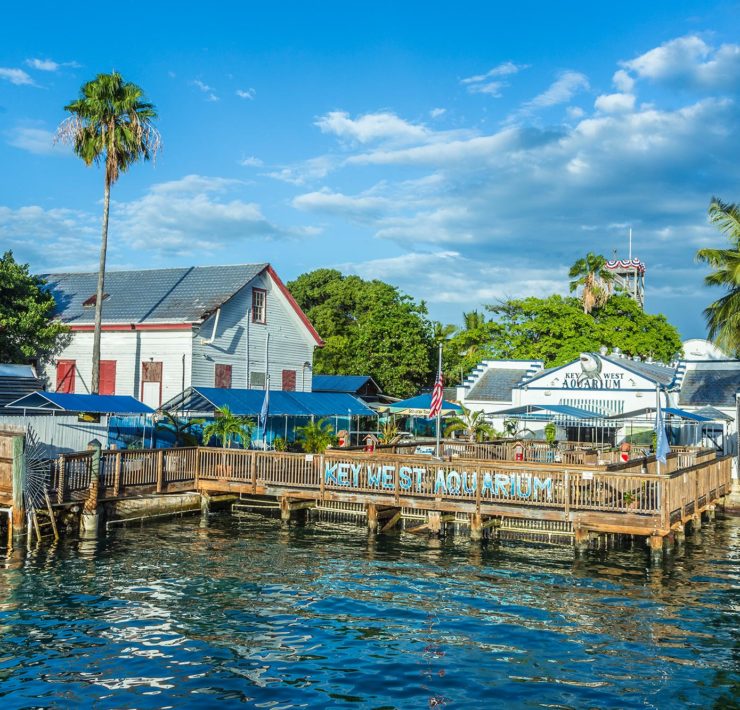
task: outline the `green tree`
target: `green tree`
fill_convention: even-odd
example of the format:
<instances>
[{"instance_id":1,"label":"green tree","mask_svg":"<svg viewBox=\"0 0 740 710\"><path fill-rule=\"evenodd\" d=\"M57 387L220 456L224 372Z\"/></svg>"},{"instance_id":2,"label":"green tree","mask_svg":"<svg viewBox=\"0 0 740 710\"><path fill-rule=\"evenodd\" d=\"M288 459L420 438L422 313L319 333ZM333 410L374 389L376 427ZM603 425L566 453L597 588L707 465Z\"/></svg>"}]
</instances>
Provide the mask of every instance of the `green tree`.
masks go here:
<instances>
[{"instance_id":1,"label":"green tree","mask_svg":"<svg viewBox=\"0 0 740 710\"><path fill-rule=\"evenodd\" d=\"M499 325L480 311L475 310L470 312L463 312L463 323L443 345L443 362L446 382L454 382L468 374L483 360L494 356L493 345L494 337L500 329Z\"/></svg>"},{"instance_id":2,"label":"green tree","mask_svg":"<svg viewBox=\"0 0 740 710\"><path fill-rule=\"evenodd\" d=\"M663 316L645 313L633 299L623 294L615 294L607 303L588 314L584 313L579 299L554 295L543 298L514 299L486 307L496 315L499 327L494 334L491 347L496 358L541 359L547 367L564 364L576 358L583 352L597 352L601 346L618 347L628 356L652 357L658 361L669 362L682 349L679 333Z\"/></svg>"},{"instance_id":3,"label":"green tree","mask_svg":"<svg viewBox=\"0 0 740 710\"><path fill-rule=\"evenodd\" d=\"M228 406L216 408L216 417L203 428L202 437L205 445L213 437L218 438L223 448L230 448L233 441L240 440L244 448L248 448L251 441L253 423L247 417L234 415Z\"/></svg>"},{"instance_id":4,"label":"green tree","mask_svg":"<svg viewBox=\"0 0 740 710\"><path fill-rule=\"evenodd\" d=\"M311 421L304 426L300 427L296 427L297 439L306 453L322 453L334 442L334 432L330 423L325 419L321 419L316 421Z\"/></svg>"},{"instance_id":5,"label":"green tree","mask_svg":"<svg viewBox=\"0 0 740 710\"><path fill-rule=\"evenodd\" d=\"M588 314L595 308L602 306L608 301L611 294L612 284L614 277L612 272L605 268L606 260L603 256L588 252L585 258L578 259L571 267L569 271L571 293L582 287L581 298L584 313Z\"/></svg>"},{"instance_id":6,"label":"green tree","mask_svg":"<svg viewBox=\"0 0 740 710\"><path fill-rule=\"evenodd\" d=\"M118 180L119 175L140 159L148 160L154 157L160 147L160 136L152 124L157 115L154 105L144 100L143 90L135 84L125 81L116 71L109 74L100 74L93 80L83 85L78 99L64 107L71 115L60 126L57 134L60 140L71 143L76 154L88 165L104 164L104 192L102 234L96 295L92 362L91 393L99 393L100 346L110 199L110 187Z\"/></svg>"},{"instance_id":7,"label":"green tree","mask_svg":"<svg viewBox=\"0 0 740 710\"><path fill-rule=\"evenodd\" d=\"M41 277L30 275L28 264L20 264L16 262L11 251L6 251L0 259L0 362L11 363L23 363L33 360L45 362L61 351L70 342L69 330L60 320L52 318L56 303L52 294L44 288L46 283Z\"/></svg>"},{"instance_id":8,"label":"green tree","mask_svg":"<svg viewBox=\"0 0 740 710\"><path fill-rule=\"evenodd\" d=\"M729 249L700 249L696 255L697 260L709 264L715 271L704 278L706 285L724 288L727 292L704 311L708 329L709 338L731 355L740 353L740 207L736 204L725 203L713 196L709 209L709 219L730 241Z\"/></svg>"},{"instance_id":9,"label":"green tree","mask_svg":"<svg viewBox=\"0 0 740 710\"><path fill-rule=\"evenodd\" d=\"M486 421L484 412L479 410L471 410L463 406L461 414L452 418L447 425L445 429L445 436L458 431L462 432L468 436L470 442L483 441L497 438L498 433L490 423Z\"/></svg>"},{"instance_id":10,"label":"green tree","mask_svg":"<svg viewBox=\"0 0 740 710\"><path fill-rule=\"evenodd\" d=\"M345 276L336 270L321 269L301 275L287 286L325 342L325 346L315 354L314 371L318 374L364 374L372 376L386 393L400 397L411 396L433 379L432 359L434 328L428 319L425 304L416 302L393 286L377 280L364 280L355 275Z\"/></svg>"}]
</instances>

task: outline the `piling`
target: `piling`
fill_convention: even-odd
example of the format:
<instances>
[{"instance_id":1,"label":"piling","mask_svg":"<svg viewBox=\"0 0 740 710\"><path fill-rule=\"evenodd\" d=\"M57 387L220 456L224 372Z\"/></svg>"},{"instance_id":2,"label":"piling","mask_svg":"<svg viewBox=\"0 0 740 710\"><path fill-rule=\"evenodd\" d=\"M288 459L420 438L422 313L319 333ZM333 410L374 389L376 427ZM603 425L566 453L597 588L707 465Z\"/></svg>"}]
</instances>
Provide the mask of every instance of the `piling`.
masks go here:
<instances>
[{"instance_id":1,"label":"piling","mask_svg":"<svg viewBox=\"0 0 740 710\"><path fill-rule=\"evenodd\" d=\"M93 439L88 445L88 449L92 451L90 475L90 481L88 490L88 494L84 502L81 518L81 528L80 532L82 537L98 537L99 517L98 503L102 445L97 439Z\"/></svg>"}]
</instances>

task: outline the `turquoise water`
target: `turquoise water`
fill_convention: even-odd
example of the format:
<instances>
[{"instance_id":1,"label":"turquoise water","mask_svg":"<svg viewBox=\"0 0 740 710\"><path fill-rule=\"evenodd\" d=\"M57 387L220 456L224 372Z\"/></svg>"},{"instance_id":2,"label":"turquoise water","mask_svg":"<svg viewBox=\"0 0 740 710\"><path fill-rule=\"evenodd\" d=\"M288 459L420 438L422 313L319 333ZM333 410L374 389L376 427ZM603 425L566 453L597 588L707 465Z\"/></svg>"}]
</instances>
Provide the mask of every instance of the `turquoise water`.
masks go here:
<instances>
[{"instance_id":1,"label":"turquoise water","mask_svg":"<svg viewBox=\"0 0 740 710\"><path fill-rule=\"evenodd\" d=\"M389 708L455 707L619 708L732 707L738 692L738 649L740 521L721 521L707 527L681 551L653 567L642 550L589 554L575 560L571 550L546 547L477 545L462 537L433 540L408 535L369 537L363 528L322 522L286 529L277 520L255 517L241 522L219 513L204 528L195 517L113 531L96 544L72 541L38 554L17 553L0 572L0 707L180 708L199 707L311 708L318 707Z\"/></svg>"}]
</instances>

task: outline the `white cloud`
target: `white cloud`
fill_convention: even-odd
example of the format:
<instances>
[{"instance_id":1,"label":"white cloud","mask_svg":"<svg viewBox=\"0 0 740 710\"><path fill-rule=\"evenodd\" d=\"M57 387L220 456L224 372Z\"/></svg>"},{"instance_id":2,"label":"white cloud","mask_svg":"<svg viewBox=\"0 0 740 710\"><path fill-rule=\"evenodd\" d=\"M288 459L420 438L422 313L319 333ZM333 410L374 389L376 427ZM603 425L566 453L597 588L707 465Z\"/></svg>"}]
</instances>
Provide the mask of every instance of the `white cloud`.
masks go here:
<instances>
[{"instance_id":1,"label":"white cloud","mask_svg":"<svg viewBox=\"0 0 740 710\"><path fill-rule=\"evenodd\" d=\"M69 151L62 145L55 142L55 133L44 129L29 127L20 127L8 132L8 144L19 149L38 155L63 155Z\"/></svg>"},{"instance_id":2,"label":"white cloud","mask_svg":"<svg viewBox=\"0 0 740 710\"><path fill-rule=\"evenodd\" d=\"M33 81L26 71L18 68L10 68L0 67L0 79L4 79L15 85L33 85Z\"/></svg>"},{"instance_id":3,"label":"white cloud","mask_svg":"<svg viewBox=\"0 0 740 710\"><path fill-rule=\"evenodd\" d=\"M447 109L443 108L433 108L429 113L431 118L437 118L442 116L446 113Z\"/></svg>"},{"instance_id":4,"label":"white cloud","mask_svg":"<svg viewBox=\"0 0 740 710\"><path fill-rule=\"evenodd\" d=\"M243 99L254 100L256 92L254 88L250 88L245 90L241 89L237 89L235 93L239 97Z\"/></svg>"},{"instance_id":5,"label":"white cloud","mask_svg":"<svg viewBox=\"0 0 740 710\"><path fill-rule=\"evenodd\" d=\"M468 93L475 93L486 94L499 99L502 95L502 89L508 86L508 82L498 81L492 81L475 84L468 85Z\"/></svg>"},{"instance_id":6,"label":"white cloud","mask_svg":"<svg viewBox=\"0 0 740 710\"><path fill-rule=\"evenodd\" d=\"M218 96L214 93L214 89L210 86L200 80L192 80L192 84L202 92L207 95L206 100L212 102L216 102L220 100Z\"/></svg>"},{"instance_id":7,"label":"white cloud","mask_svg":"<svg viewBox=\"0 0 740 710\"><path fill-rule=\"evenodd\" d=\"M296 164L282 167L267 173L268 176L280 181L295 185L303 185L307 183L324 177L330 173L339 163L337 159L331 156L319 156Z\"/></svg>"},{"instance_id":8,"label":"white cloud","mask_svg":"<svg viewBox=\"0 0 740 710\"><path fill-rule=\"evenodd\" d=\"M410 142L424 140L429 136L430 132L424 125L407 122L391 112L381 112L362 115L355 119L350 118L349 112L341 111L332 111L318 118L315 123L323 133L332 134L342 139L363 144L377 141Z\"/></svg>"},{"instance_id":9,"label":"white cloud","mask_svg":"<svg viewBox=\"0 0 740 710\"><path fill-rule=\"evenodd\" d=\"M61 67L58 63L49 59L42 60L37 58L27 59L25 63L32 68L41 71L55 72Z\"/></svg>"},{"instance_id":10,"label":"white cloud","mask_svg":"<svg viewBox=\"0 0 740 710\"><path fill-rule=\"evenodd\" d=\"M604 95L598 96L595 101L595 108L600 111L606 113L628 112L634 110L635 102L635 96L630 94L620 93Z\"/></svg>"},{"instance_id":11,"label":"white cloud","mask_svg":"<svg viewBox=\"0 0 740 710\"><path fill-rule=\"evenodd\" d=\"M584 116L585 112L581 107L577 106L569 106L566 110L568 116L573 119L577 119Z\"/></svg>"},{"instance_id":12,"label":"white cloud","mask_svg":"<svg viewBox=\"0 0 740 710\"><path fill-rule=\"evenodd\" d=\"M247 167L260 167L264 164L262 160L254 156L250 156L245 158L240 161L240 165Z\"/></svg>"},{"instance_id":13,"label":"white cloud","mask_svg":"<svg viewBox=\"0 0 740 710\"><path fill-rule=\"evenodd\" d=\"M578 93L589 89L589 83L587 78L584 74L574 71L565 71L560 74L547 90L534 98L525 105L526 108L538 108L551 106L567 102Z\"/></svg>"},{"instance_id":14,"label":"white cloud","mask_svg":"<svg viewBox=\"0 0 740 710\"><path fill-rule=\"evenodd\" d=\"M339 215L353 219L364 221L370 216L377 217L381 215L385 209L392 207L392 203L384 198L367 194L356 197L348 196L325 188L319 191L299 195L293 199L292 206L298 209L306 211L316 211L328 214Z\"/></svg>"},{"instance_id":15,"label":"white cloud","mask_svg":"<svg viewBox=\"0 0 740 710\"><path fill-rule=\"evenodd\" d=\"M671 40L631 60L621 63L624 68L634 73L640 78L680 86L726 89L740 85L740 44L725 44L716 49L694 34Z\"/></svg>"},{"instance_id":16,"label":"white cloud","mask_svg":"<svg viewBox=\"0 0 740 710\"><path fill-rule=\"evenodd\" d=\"M509 82L499 79L502 77L516 74L522 70L528 68L529 65L518 65L508 60L485 73L468 77L461 80L461 84L465 85L469 93L475 93L486 94L498 99L502 95L502 89L508 86Z\"/></svg>"},{"instance_id":17,"label":"white cloud","mask_svg":"<svg viewBox=\"0 0 740 710\"><path fill-rule=\"evenodd\" d=\"M635 81L625 70L621 69L615 72L613 76L613 85L621 92L626 93L630 93L634 87Z\"/></svg>"}]
</instances>

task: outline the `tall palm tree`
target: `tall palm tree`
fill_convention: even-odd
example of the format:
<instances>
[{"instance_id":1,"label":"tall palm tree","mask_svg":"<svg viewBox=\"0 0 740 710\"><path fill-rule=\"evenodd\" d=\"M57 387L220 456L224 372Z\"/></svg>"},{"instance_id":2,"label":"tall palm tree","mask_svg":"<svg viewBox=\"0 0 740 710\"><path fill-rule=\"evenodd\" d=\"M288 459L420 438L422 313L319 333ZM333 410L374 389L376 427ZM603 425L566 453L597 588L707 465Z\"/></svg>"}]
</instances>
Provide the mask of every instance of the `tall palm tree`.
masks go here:
<instances>
[{"instance_id":1,"label":"tall palm tree","mask_svg":"<svg viewBox=\"0 0 740 710\"><path fill-rule=\"evenodd\" d=\"M611 295L612 282L614 278L613 273L605 267L606 259L601 255L588 252L585 258L581 258L574 263L569 270L570 284L570 292L575 291L579 286L583 288L581 298L583 305L584 313L590 313L593 309L604 305Z\"/></svg>"},{"instance_id":2,"label":"tall palm tree","mask_svg":"<svg viewBox=\"0 0 740 710\"><path fill-rule=\"evenodd\" d=\"M215 437L220 440L223 448L231 448L231 444L236 439L240 439L244 448L249 448L253 424L247 417L236 415L232 413L229 407L224 406L216 409L215 419L204 427L202 433L203 443L207 445L211 438Z\"/></svg>"},{"instance_id":3,"label":"tall palm tree","mask_svg":"<svg viewBox=\"0 0 740 710\"><path fill-rule=\"evenodd\" d=\"M144 100L143 90L135 84L125 81L116 71L109 74L100 74L93 80L82 85L78 99L64 107L71 114L59 127L57 134L59 140L72 144L75 153L88 165L104 164L104 197L102 235L96 296L91 390L95 395L99 390L100 341L107 247L110 194L110 186L117 181L119 175L140 159L147 160L153 159L160 147L160 137L152 122L157 116L154 105Z\"/></svg>"},{"instance_id":4,"label":"tall palm tree","mask_svg":"<svg viewBox=\"0 0 740 710\"><path fill-rule=\"evenodd\" d=\"M729 354L740 353L740 207L734 203L725 203L713 196L708 210L710 222L726 235L730 242L729 249L699 249L695 259L708 264L717 270L705 277L705 285L725 287L726 294L710 305L704 312L708 327L708 337Z\"/></svg>"}]
</instances>

